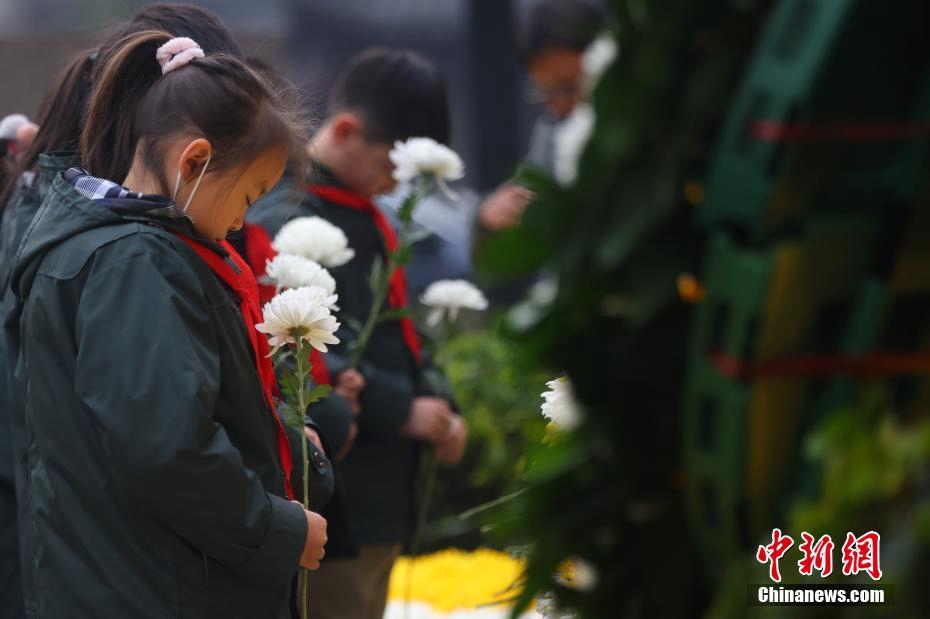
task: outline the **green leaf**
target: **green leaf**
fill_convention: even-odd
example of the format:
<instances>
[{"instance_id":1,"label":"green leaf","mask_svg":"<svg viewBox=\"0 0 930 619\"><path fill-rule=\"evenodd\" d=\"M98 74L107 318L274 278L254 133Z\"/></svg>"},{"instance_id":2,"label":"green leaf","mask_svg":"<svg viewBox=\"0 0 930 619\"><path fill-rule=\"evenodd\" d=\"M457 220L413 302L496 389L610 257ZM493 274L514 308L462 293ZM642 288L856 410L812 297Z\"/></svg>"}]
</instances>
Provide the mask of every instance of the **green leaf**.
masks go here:
<instances>
[{"instance_id":1,"label":"green leaf","mask_svg":"<svg viewBox=\"0 0 930 619\"><path fill-rule=\"evenodd\" d=\"M385 270L383 261L376 258L373 262L371 271L369 275L369 288L376 297L382 289Z\"/></svg>"},{"instance_id":2,"label":"green leaf","mask_svg":"<svg viewBox=\"0 0 930 619\"><path fill-rule=\"evenodd\" d=\"M330 385L320 384L322 385L315 385L309 392L307 401L310 405L317 402L328 396L332 391L332 386Z\"/></svg>"},{"instance_id":3,"label":"green leaf","mask_svg":"<svg viewBox=\"0 0 930 619\"><path fill-rule=\"evenodd\" d=\"M563 440L536 450L534 454L535 458L526 473L526 480L531 483L543 483L579 467L588 459L589 455L578 445L570 440Z\"/></svg>"},{"instance_id":4,"label":"green leaf","mask_svg":"<svg viewBox=\"0 0 930 619\"><path fill-rule=\"evenodd\" d=\"M419 242L435 236L433 232L425 228L418 227L418 228L411 230L408 234L406 240L407 244L411 246Z\"/></svg>"},{"instance_id":5,"label":"green leaf","mask_svg":"<svg viewBox=\"0 0 930 619\"><path fill-rule=\"evenodd\" d=\"M279 406L279 413L287 426L298 428L304 426L303 416L293 405L286 401Z\"/></svg>"},{"instance_id":6,"label":"green leaf","mask_svg":"<svg viewBox=\"0 0 930 619\"><path fill-rule=\"evenodd\" d=\"M379 317L379 322L384 322L403 319L410 317L410 312L409 308L391 308L383 311Z\"/></svg>"},{"instance_id":7,"label":"green leaf","mask_svg":"<svg viewBox=\"0 0 930 619\"><path fill-rule=\"evenodd\" d=\"M417 192L412 191L404 201L398 211L398 218L402 223L411 221L413 213L418 201L418 197Z\"/></svg>"},{"instance_id":8,"label":"green leaf","mask_svg":"<svg viewBox=\"0 0 930 619\"><path fill-rule=\"evenodd\" d=\"M347 314L341 314L340 318L346 326L348 326L351 330L357 334L360 333L363 328L363 324L359 320L352 316Z\"/></svg>"},{"instance_id":9,"label":"green leaf","mask_svg":"<svg viewBox=\"0 0 930 619\"><path fill-rule=\"evenodd\" d=\"M554 248L547 244L524 228L519 228L498 233L484 244L476 256L476 267L485 274L504 278L530 274L540 268L552 253Z\"/></svg>"},{"instance_id":10,"label":"green leaf","mask_svg":"<svg viewBox=\"0 0 930 619\"><path fill-rule=\"evenodd\" d=\"M536 193L547 193L559 191L560 188L558 184L547 171L531 163L524 163L519 166L512 179L513 183L524 186Z\"/></svg>"},{"instance_id":11,"label":"green leaf","mask_svg":"<svg viewBox=\"0 0 930 619\"><path fill-rule=\"evenodd\" d=\"M413 254L411 245L407 244L399 247L391 255L392 259L398 266L403 267L410 263Z\"/></svg>"},{"instance_id":12,"label":"green leaf","mask_svg":"<svg viewBox=\"0 0 930 619\"><path fill-rule=\"evenodd\" d=\"M296 375L291 369L286 369L281 372L279 380L279 385L282 396L288 400L293 400L297 398L297 394L299 387Z\"/></svg>"}]
</instances>

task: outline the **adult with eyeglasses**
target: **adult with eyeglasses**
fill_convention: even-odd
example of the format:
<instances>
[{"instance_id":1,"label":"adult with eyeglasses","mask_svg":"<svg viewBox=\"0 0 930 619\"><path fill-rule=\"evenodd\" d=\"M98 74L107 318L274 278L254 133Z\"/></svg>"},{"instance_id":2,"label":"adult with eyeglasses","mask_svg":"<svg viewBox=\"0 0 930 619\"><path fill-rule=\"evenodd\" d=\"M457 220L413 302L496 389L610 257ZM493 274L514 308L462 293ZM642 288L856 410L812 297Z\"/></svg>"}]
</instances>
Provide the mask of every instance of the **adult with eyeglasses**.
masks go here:
<instances>
[{"instance_id":1,"label":"adult with eyeglasses","mask_svg":"<svg viewBox=\"0 0 930 619\"><path fill-rule=\"evenodd\" d=\"M530 10L518 44L520 56L529 77L525 97L529 103L542 104L543 110L533 128L525 161L553 173L554 166L554 136L557 126L568 117L582 98L582 57L585 50L602 29L606 18L604 10L596 0L539 0ZM490 235L519 226L524 211L533 195L528 189L512 182L506 182L490 194L479 207L474 238L476 248ZM505 304L515 302L532 282L520 280L488 291L494 301Z\"/></svg>"}]
</instances>

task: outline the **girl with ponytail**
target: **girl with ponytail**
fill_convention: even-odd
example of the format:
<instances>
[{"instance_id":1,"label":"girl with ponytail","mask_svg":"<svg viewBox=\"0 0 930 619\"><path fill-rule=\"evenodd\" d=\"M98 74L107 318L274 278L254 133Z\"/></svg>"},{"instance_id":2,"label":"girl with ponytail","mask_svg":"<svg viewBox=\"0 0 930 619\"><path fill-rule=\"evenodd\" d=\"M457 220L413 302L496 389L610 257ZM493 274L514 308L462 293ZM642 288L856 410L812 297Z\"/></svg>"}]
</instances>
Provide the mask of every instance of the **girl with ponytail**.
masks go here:
<instances>
[{"instance_id":1,"label":"girl with ponytail","mask_svg":"<svg viewBox=\"0 0 930 619\"><path fill-rule=\"evenodd\" d=\"M81 141L84 168L73 168L56 178L17 251L10 284L19 304L20 366L28 383L25 395L30 501L27 526L32 528L31 574L38 617L289 617L294 577L299 566L318 568L326 538L326 521L293 501L289 443L275 411L267 342L253 330L258 311L256 283L248 267L223 239L241 225L247 207L277 183L289 159L303 170L304 138L294 117L266 81L234 55L204 52L195 41L154 30L132 33L98 56L95 79Z\"/></svg>"}]
</instances>

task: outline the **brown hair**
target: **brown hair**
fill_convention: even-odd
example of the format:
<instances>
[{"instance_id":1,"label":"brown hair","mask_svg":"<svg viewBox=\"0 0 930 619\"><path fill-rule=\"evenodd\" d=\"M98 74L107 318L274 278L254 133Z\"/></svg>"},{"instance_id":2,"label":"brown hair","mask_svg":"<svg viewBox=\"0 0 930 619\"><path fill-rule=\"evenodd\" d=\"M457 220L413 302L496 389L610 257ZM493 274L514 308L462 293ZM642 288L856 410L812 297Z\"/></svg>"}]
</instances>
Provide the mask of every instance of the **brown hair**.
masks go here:
<instances>
[{"instance_id":1,"label":"brown hair","mask_svg":"<svg viewBox=\"0 0 930 619\"><path fill-rule=\"evenodd\" d=\"M39 129L33 142L23 153L18 163L13 167L0 195L0 213L6 207L23 173L36 168L40 153L51 152L78 151L85 105L91 89L91 77L96 51L89 51L75 56L59 75L42 100L36 120Z\"/></svg>"},{"instance_id":2,"label":"brown hair","mask_svg":"<svg viewBox=\"0 0 930 619\"><path fill-rule=\"evenodd\" d=\"M156 59L156 50L173 37L164 32L149 30L128 35L98 58L98 68L81 141L84 167L93 175L120 182L125 179L137 151L162 184L164 194L168 192L168 183L162 165L165 138L189 134L205 137L212 145L211 172L243 166L270 148L283 147L300 170L305 159L303 123L283 94L241 60L227 53L209 54L165 75Z\"/></svg>"}]
</instances>

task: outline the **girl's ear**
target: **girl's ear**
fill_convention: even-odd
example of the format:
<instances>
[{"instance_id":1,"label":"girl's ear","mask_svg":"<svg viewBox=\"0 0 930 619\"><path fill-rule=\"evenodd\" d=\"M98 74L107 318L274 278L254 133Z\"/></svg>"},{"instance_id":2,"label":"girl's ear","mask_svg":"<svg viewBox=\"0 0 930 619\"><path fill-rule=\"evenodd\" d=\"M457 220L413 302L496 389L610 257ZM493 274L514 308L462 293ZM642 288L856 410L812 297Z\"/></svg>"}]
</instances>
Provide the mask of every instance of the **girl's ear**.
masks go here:
<instances>
[{"instance_id":1,"label":"girl's ear","mask_svg":"<svg viewBox=\"0 0 930 619\"><path fill-rule=\"evenodd\" d=\"M199 138L190 142L180 155L178 166L182 179L188 181L197 177L209 158L212 156L212 147L209 141L203 138Z\"/></svg>"}]
</instances>

